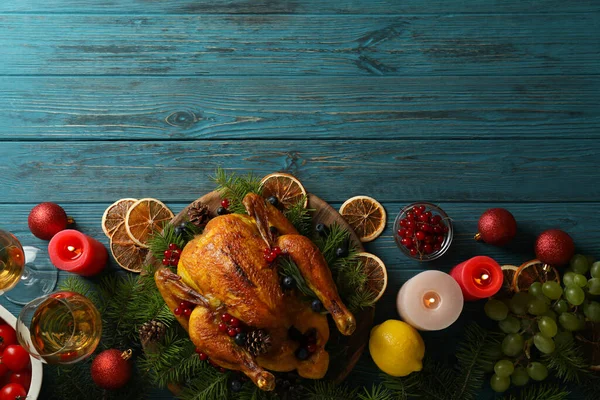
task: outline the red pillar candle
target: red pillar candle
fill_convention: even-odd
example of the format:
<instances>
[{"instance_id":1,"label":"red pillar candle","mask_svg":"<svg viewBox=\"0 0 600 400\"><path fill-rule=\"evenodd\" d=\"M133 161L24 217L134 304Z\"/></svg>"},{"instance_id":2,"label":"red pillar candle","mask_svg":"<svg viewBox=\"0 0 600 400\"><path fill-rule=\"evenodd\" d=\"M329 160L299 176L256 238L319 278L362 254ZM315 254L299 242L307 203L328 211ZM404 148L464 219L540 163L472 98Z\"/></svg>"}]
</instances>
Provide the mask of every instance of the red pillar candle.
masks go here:
<instances>
[{"instance_id":1,"label":"red pillar candle","mask_svg":"<svg viewBox=\"0 0 600 400\"><path fill-rule=\"evenodd\" d=\"M486 256L476 256L457 265L450 271L450 275L457 281L462 290L465 301L473 301L490 297L497 293L500 289L503 283L503 273L499 264L491 258Z\"/></svg>"},{"instance_id":2,"label":"red pillar candle","mask_svg":"<svg viewBox=\"0 0 600 400\"><path fill-rule=\"evenodd\" d=\"M63 230L55 235L49 243L48 250L51 262L59 269L84 276L90 276L95 275L103 270L107 262L108 256L106 248L99 241L76 230Z\"/></svg>"}]
</instances>

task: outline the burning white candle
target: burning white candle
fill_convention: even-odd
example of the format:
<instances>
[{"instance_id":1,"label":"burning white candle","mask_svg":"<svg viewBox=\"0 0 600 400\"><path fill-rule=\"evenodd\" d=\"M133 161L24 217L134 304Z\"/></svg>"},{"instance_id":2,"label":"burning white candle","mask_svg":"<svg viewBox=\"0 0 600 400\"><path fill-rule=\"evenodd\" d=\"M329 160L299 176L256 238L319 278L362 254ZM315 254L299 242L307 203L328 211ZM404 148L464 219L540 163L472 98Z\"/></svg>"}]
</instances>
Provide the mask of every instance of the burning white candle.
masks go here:
<instances>
[{"instance_id":1,"label":"burning white candle","mask_svg":"<svg viewBox=\"0 0 600 400\"><path fill-rule=\"evenodd\" d=\"M443 272L435 270L430 270L420 273L407 281L401 288L397 297L397 309L402 319L409 324L419 330L429 331L445 329L457 320L463 308L464 301L461 289L457 282L449 275Z\"/></svg>"}]
</instances>

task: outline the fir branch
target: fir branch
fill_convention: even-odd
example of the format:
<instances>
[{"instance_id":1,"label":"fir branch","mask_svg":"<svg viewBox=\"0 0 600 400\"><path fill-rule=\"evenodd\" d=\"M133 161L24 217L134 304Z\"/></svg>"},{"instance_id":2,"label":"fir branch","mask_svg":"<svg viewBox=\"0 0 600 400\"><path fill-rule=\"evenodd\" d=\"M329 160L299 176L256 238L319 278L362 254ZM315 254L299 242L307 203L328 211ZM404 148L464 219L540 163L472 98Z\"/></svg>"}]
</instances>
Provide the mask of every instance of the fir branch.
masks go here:
<instances>
[{"instance_id":1,"label":"fir branch","mask_svg":"<svg viewBox=\"0 0 600 400\"><path fill-rule=\"evenodd\" d=\"M374 384L371 389L363 388L363 392L358 394L358 400L397 400L393 393L384 386L380 384L376 386Z\"/></svg>"},{"instance_id":2,"label":"fir branch","mask_svg":"<svg viewBox=\"0 0 600 400\"><path fill-rule=\"evenodd\" d=\"M484 379L484 373L481 365L483 361L489 361L495 357L491 350L498 344L497 336L479 326L475 322L465 328L464 338L459 345L456 351L458 375L456 381L456 390L453 398L456 400L467 400L474 399L479 389L482 387Z\"/></svg>"},{"instance_id":3,"label":"fir branch","mask_svg":"<svg viewBox=\"0 0 600 400\"><path fill-rule=\"evenodd\" d=\"M419 397L419 389L421 381L420 378L419 373L414 373L404 377L395 377L385 374L381 374L383 385L395 394L397 400L406 400L412 397Z\"/></svg>"},{"instance_id":4,"label":"fir branch","mask_svg":"<svg viewBox=\"0 0 600 400\"><path fill-rule=\"evenodd\" d=\"M503 397L504 400L564 400L571 393L553 384L537 384L535 385L530 385L521 389L518 394L511 394L507 397Z\"/></svg>"},{"instance_id":5,"label":"fir branch","mask_svg":"<svg viewBox=\"0 0 600 400\"><path fill-rule=\"evenodd\" d=\"M93 286L88 282L77 276L74 275L67 277L67 279L58 286L61 291L70 291L78 293L86 297L92 301L96 307L99 303L99 300Z\"/></svg>"},{"instance_id":6,"label":"fir branch","mask_svg":"<svg viewBox=\"0 0 600 400\"><path fill-rule=\"evenodd\" d=\"M573 339L556 342L556 348L554 352L550 354L543 354L542 358L548 369L554 372L556 376L566 382L573 382L580 383L584 378L590 374L588 369L589 365L581 348Z\"/></svg>"},{"instance_id":7,"label":"fir branch","mask_svg":"<svg viewBox=\"0 0 600 400\"><path fill-rule=\"evenodd\" d=\"M248 382L243 386L242 390L235 395L235 400L277 400L281 398L274 392L269 392L259 389L253 382Z\"/></svg>"},{"instance_id":8,"label":"fir branch","mask_svg":"<svg viewBox=\"0 0 600 400\"><path fill-rule=\"evenodd\" d=\"M312 219L311 212L315 210L305 208L304 206L307 197L304 196L289 208L283 212L285 216L288 220L296 229L300 234L306 236L310 236L312 229Z\"/></svg>"},{"instance_id":9,"label":"fir branch","mask_svg":"<svg viewBox=\"0 0 600 400\"><path fill-rule=\"evenodd\" d=\"M310 400L346 400L354 398L356 391L349 388L347 386L328 381L317 380L306 386L306 395L303 399Z\"/></svg>"},{"instance_id":10,"label":"fir branch","mask_svg":"<svg viewBox=\"0 0 600 400\"><path fill-rule=\"evenodd\" d=\"M161 231L153 232L148 241L148 245L151 253L156 259L161 260L164 258L164 253L168 248L171 243L176 244L179 248L183 249L189 238L184 237L184 235L175 235L175 227L170 223L166 223ZM193 224L188 224L189 226L193 226Z\"/></svg>"},{"instance_id":11,"label":"fir branch","mask_svg":"<svg viewBox=\"0 0 600 400\"><path fill-rule=\"evenodd\" d=\"M335 276L337 269L341 266L341 262L336 254L337 248L348 246L349 250L349 255L348 259L352 259L352 256L356 254L357 251L356 246L350 239L350 232L345 229L340 225L335 222L328 227L328 233L324 236L316 236L312 239L323 255L332 272Z\"/></svg>"},{"instance_id":12,"label":"fir branch","mask_svg":"<svg viewBox=\"0 0 600 400\"><path fill-rule=\"evenodd\" d=\"M157 348L146 352L143 358L138 361L141 370L145 371L154 385L164 388L170 383L181 382L190 379L196 375L202 370L208 368L205 363L201 361L195 352L195 347L188 337L183 335L182 330L177 326L168 330L162 342L158 344Z\"/></svg>"},{"instance_id":13,"label":"fir branch","mask_svg":"<svg viewBox=\"0 0 600 400\"><path fill-rule=\"evenodd\" d=\"M357 290L353 293L345 300L347 304L349 309L352 313L356 313L368 307L372 307L375 303L376 294L363 288Z\"/></svg>"},{"instance_id":14,"label":"fir branch","mask_svg":"<svg viewBox=\"0 0 600 400\"><path fill-rule=\"evenodd\" d=\"M182 392L178 397L181 400L224 400L229 398L228 381L229 374L219 372L213 368L205 368L199 372L197 376L190 380Z\"/></svg>"},{"instance_id":15,"label":"fir branch","mask_svg":"<svg viewBox=\"0 0 600 400\"><path fill-rule=\"evenodd\" d=\"M293 278L296 284L296 287L303 295L312 299L317 299L316 294L310 288L307 283L294 261L289 257L284 256L280 256L277 260L277 265L280 276L288 276Z\"/></svg>"},{"instance_id":16,"label":"fir branch","mask_svg":"<svg viewBox=\"0 0 600 400\"><path fill-rule=\"evenodd\" d=\"M254 193L260 195L262 192L260 180L251 173L244 177L236 175L235 173L228 174L224 169L218 168L215 174L216 175L210 178L217 184L217 190L222 198L228 198L230 203L229 210L231 213L246 214L246 210L242 202L245 196L249 193Z\"/></svg>"}]
</instances>

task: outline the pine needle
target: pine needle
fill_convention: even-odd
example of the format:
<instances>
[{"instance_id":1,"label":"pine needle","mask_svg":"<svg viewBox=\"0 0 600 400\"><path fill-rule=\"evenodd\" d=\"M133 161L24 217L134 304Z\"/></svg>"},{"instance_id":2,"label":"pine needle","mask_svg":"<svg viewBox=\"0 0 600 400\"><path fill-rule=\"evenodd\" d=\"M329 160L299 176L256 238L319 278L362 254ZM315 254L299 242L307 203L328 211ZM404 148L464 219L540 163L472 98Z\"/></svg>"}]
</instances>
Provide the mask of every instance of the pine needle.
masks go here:
<instances>
[{"instance_id":1,"label":"pine needle","mask_svg":"<svg viewBox=\"0 0 600 400\"><path fill-rule=\"evenodd\" d=\"M345 400L354 399L356 391L351 389L344 385L322 380L317 380L312 382L312 384L308 385L306 389L306 394L304 399L309 400Z\"/></svg>"},{"instance_id":2,"label":"pine needle","mask_svg":"<svg viewBox=\"0 0 600 400\"><path fill-rule=\"evenodd\" d=\"M521 389L518 394L511 394L507 397L503 397L504 400L564 400L571 393L553 384L535 384L533 385L529 385Z\"/></svg>"},{"instance_id":3,"label":"pine needle","mask_svg":"<svg viewBox=\"0 0 600 400\"><path fill-rule=\"evenodd\" d=\"M227 385L229 374L219 372L213 368L205 368L199 372L197 376L190 380L182 392L177 398L181 400L223 400L228 398L228 385Z\"/></svg>"},{"instance_id":4,"label":"pine needle","mask_svg":"<svg viewBox=\"0 0 600 400\"><path fill-rule=\"evenodd\" d=\"M249 193L254 193L260 195L262 191L260 180L251 173L244 177L236 175L235 173L228 174L225 170L219 167L215 174L216 175L210 178L217 184L217 190L222 198L226 198L230 201L229 210L231 213L246 214L246 210L242 202L245 196Z\"/></svg>"},{"instance_id":5,"label":"pine needle","mask_svg":"<svg viewBox=\"0 0 600 400\"><path fill-rule=\"evenodd\" d=\"M363 388L363 392L358 394L358 400L396 400L397 398L392 392L382 385L373 385L371 389Z\"/></svg>"},{"instance_id":6,"label":"pine needle","mask_svg":"<svg viewBox=\"0 0 600 400\"><path fill-rule=\"evenodd\" d=\"M548 369L554 372L556 376L566 382L573 382L580 383L585 377L589 375L588 364L581 348L573 339L565 341L562 341L556 344L556 348L554 352L550 354L543 354L542 358Z\"/></svg>"},{"instance_id":7,"label":"pine needle","mask_svg":"<svg viewBox=\"0 0 600 400\"><path fill-rule=\"evenodd\" d=\"M290 257L280 256L277 260L278 271L281 276L288 276L293 278L296 284L296 288L305 296L312 299L317 299L316 295L308 285L305 280L298 267Z\"/></svg>"},{"instance_id":8,"label":"pine needle","mask_svg":"<svg viewBox=\"0 0 600 400\"><path fill-rule=\"evenodd\" d=\"M359 289L350 295L347 300L348 308L352 313L356 313L366 308L374 306L376 296L373 292L363 289Z\"/></svg>"},{"instance_id":9,"label":"pine needle","mask_svg":"<svg viewBox=\"0 0 600 400\"><path fill-rule=\"evenodd\" d=\"M310 236L312 229L312 218L311 214L314 210L305 208L304 204L306 200L306 196L303 196L300 200L293 205L283 212L288 221L296 228L301 235Z\"/></svg>"}]
</instances>

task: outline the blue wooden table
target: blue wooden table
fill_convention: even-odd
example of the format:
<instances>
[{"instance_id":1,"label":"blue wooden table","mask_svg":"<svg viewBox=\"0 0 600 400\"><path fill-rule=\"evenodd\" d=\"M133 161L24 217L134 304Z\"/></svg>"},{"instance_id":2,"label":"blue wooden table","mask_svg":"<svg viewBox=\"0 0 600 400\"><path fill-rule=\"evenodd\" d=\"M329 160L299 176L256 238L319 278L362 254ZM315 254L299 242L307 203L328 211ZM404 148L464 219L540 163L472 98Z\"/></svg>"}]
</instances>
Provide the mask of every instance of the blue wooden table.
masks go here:
<instances>
[{"instance_id":1,"label":"blue wooden table","mask_svg":"<svg viewBox=\"0 0 600 400\"><path fill-rule=\"evenodd\" d=\"M377 307L377 322L396 317L394 296L403 282L426 267L447 270L462 259L487 253L502 263L518 264L533 257L532 241L545 228L560 227L572 234L580 251L600 256L600 166L600 0L513 0L294 0L161 0L14 0L0 2L0 226L15 233L25 244L45 246L28 231L26 216L35 203L56 201L77 219L79 229L107 243L99 225L105 206L122 197L153 197L163 200L176 212L214 187L208 177L218 166L237 171L253 171L260 175L284 169L298 176L309 190L336 206L353 195L372 195L385 205L391 222L382 236L366 248L382 257L389 271L389 289ZM417 199L438 202L454 220L457 233L449 255L425 266L405 257L394 244L391 225L400 207ZM505 207L514 213L521 229L514 246L503 250L472 241L479 214L489 207ZM356 382L369 384L378 372L366 354L352 376ZM1 299L1 303L15 314L19 308ZM154 398L170 398L165 392Z\"/></svg>"}]
</instances>

